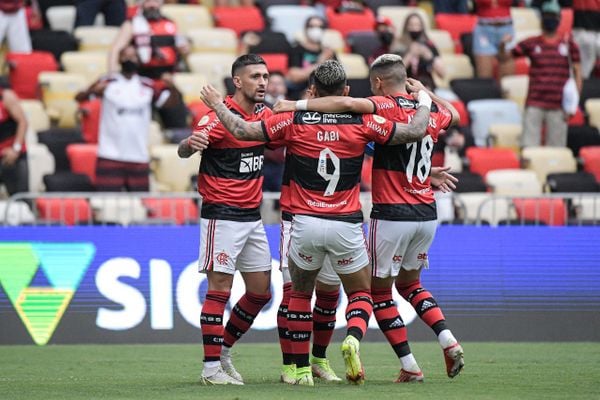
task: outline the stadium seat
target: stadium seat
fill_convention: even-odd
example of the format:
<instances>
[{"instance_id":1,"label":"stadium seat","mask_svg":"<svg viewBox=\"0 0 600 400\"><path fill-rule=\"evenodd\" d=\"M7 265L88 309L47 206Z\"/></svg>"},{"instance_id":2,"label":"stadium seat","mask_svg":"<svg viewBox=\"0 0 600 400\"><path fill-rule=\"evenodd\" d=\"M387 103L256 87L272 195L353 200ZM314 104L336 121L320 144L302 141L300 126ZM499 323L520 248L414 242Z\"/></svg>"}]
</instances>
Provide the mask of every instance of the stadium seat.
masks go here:
<instances>
[{"instance_id":1,"label":"stadium seat","mask_svg":"<svg viewBox=\"0 0 600 400\"><path fill-rule=\"evenodd\" d=\"M46 192L90 192L95 190L94 186L87 175L75 173L68 171L60 171L53 174L45 175L43 178L44 185L46 189Z\"/></svg>"},{"instance_id":2,"label":"stadium seat","mask_svg":"<svg viewBox=\"0 0 600 400\"><path fill-rule=\"evenodd\" d=\"M568 126L582 126L586 125L585 116L583 112L580 107L578 107L575 114L570 117L568 121Z\"/></svg>"},{"instance_id":3,"label":"stadium seat","mask_svg":"<svg viewBox=\"0 0 600 400\"><path fill-rule=\"evenodd\" d=\"M558 173L548 174L546 184L550 192L580 193L585 192L598 192L599 186L593 174L586 172L575 172L573 173Z\"/></svg>"},{"instance_id":4,"label":"stadium seat","mask_svg":"<svg viewBox=\"0 0 600 400\"><path fill-rule=\"evenodd\" d=\"M565 225L567 218L567 209L563 199L555 198L539 198L537 199L515 199L513 200L518 219L525 221L532 221L550 226L561 226Z\"/></svg>"},{"instance_id":5,"label":"stadium seat","mask_svg":"<svg viewBox=\"0 0 600 400\"><path fill-rule=\"evenodd\" d=\"M91 144L87 143L83 144L74 143L76 144L71 144L66 147L67 158L68 158L70 165L70 169L73 173L84 174L88 176L92 184L95 184L96 176L97 148L99 147L95 144Z\"/></svg>"},{"instance_id":6,"label":"stadium seat","mask_svg":"<svg viewBox=\"0 0 600 400\"><path fill-rule=\"evenodd\" d=\"M541 22L539 16L533 8L523 7L511 7L511 14L514 30L517 32L523 30L534 29L541 30Z\"/></svg>"},{"instance_id":7,"label":"stadium seat","mask_svg":"<svg viewBox=\"0 0 600 400\"><path fill-rule=\"evenodd\" d=\"M33 131L37 132L51 128L50 127L50 120L45 110L42 102L38 100L20 100L19 103L24 112L27 119L28 125ZM36 137L36 143L37 141L37 134Z\"/></svg>"},{"instance_id":8,"label":"stadium seat","mask_svg":"<svg viewBox=\"0 0 600 400\"><path fill-rule=\"evenodd\" d=\"M511 100L518 104L521 109L524 109L525 103L527 97L529 81L529 77L526 75L509 75L501 78L500 83L504 99L505 98Z\"/></svg>"},{"instance_id":9,"label":"stadium seat","mask_svg":"<svg viewBox=\"0 0 600 400\"><path fill-rule=\"evenodd\" d=\"M514 219L516 215L514 208L509 200L505 198L493 198L491 193L460 193L455 198L457 202L458 217L468 223L476 223L489 224L496 227L500 222Z\"/></svg>"},{"instance_id":10,"label":"stadium seat","mask_svg":"<svg viewBox=\"0 0 600 400\"><path fill-rule=\"evenodd\" d=\"M6 61L9 67L9 82L11 87L20 99L39 99L38 83L39 74L46 71L58 71L58 64L51 53L44 51L34 51L31 53L8 53L6 56Z\"/></svg>"},{"instance_id":11,"label":"stadium seat","mask_svg":"<svg viewBox=\"0 0 600 400\"><path fill-rule=\"evenodd\" d=\"M575 213L578 219L584 221L593 221L595 225L600 218L600 201L596 195L592 197L576 197L572 199L572 205L575 210Z\"/></svg>"},{"instance_id":12,"label":"stadium seat","mask_svg":"<svg viewBox=\"0 0 600 400\"><path fill-rule=\"evenodd\" d=\"M267 18L271 23L271 30L284 33L286 35L288 42L292 43L295 39L298 32L303 32L306 20L311 16L319 15L317 11L314 7L293 5L277 5L268 7L266 14Z\"/></svg>"},{"instance_id":13,"label":"stadium seat","mask_svg":"<svg viewBox=\"0 0 600 400\"><path fill-rule=\"evenodd\" d=\"M401 2L397 0L364 0L364 4L368 7L375 13L377 13L379 8L383 6L398 6Z\"/></svg>"},{"instance_id":14,"label":"stadium seat","mask_svg":"<svg viewBox=\"0 0 600 400\"><path fill-rule=\"evenodd\" d=\"M326 12L326 17L329 29L338 30L345 38L352 31L372 30L375 22L375 16L371 9L366 8L361 12L357 11L337 13L332 7L327 7Z\"/></svg>"},{"instance_id":15,"label":"stadium seat","mask_svg":"<svg viewBox=\"0 0 600 400\"><path fill-rule=\"evenodd\" d=\"M150 121L149 132L149 136L148 143L149 147L165 144L165 136L162 131L160 124L156 121ZM191 130L186 130L186 138L190 131Z\"/></svg>"},{"instance_id":16,"label":"stadium seat","mask_svg":"<svg viewBox=\"0 0 600 400\"><path fill-rule=\"evenodd\" d=\"M491 78L470 78L468 79L454 79L450 82L450 86L453 92L466 104L472 100L489 99L498 99L502 98L500 88L496 80Z\"/></svg>"},{"instance_id":17,"label":"stadium seat","mask_svg":"<svg viewBox=\"0 0 600 400\"><path fill-rule=\"evenodd\" d=\"M495 147L510 148L517 153L520 152L520 141L522 133L522 125L513 123L506 124L500 123L502 124L493 124L489 126L489 136L491 140L491 144Z\"/></svg>"},{"instance_id":18,"label":"stadium seat","mask_svg":"<svg viewBox=\"0 0 600 400\"><path fill-rule=\"evenodd\" d=\"M449 14L439 13L435 15L435 23L437 29L448 31L452 38L455 44L456 53L462 52L461 35L466 34L471 34L473 31L477 22L477 16L472 14Z\"/></svg>"},{"instance_id":19,"label":"stadium seat","mask_svg":"<svg viewBox=\"0 0 600 400\"><path fill-rule=\"evenodd\" d=\"M286 35L283 33L266 30L259 33L253 33L254 37L253 40L257 40L257 43L253 44L248 47L248 52L257 54L280 53L290 54L292 47L288 41Z\"/></svg>"},{"instance_id":20,"label":"stadium seat","mask_svg":"<svg viewBox=\"0 0 600 400\"><path fill-rule=\"evenodd\" d=\"M22 225L33 224L35 221L35 217L27 203L23 201L14 201L0 200L0 225L17 226Z\"/></svg>"},{"instance_id":21,"label":"stadium seat","mask_svg":"<svg viewBox=\"0 0 600 400\"><path fill-rule=\"evenodd\" d=\"M511 149L491 148L485 148L471 147L466 150L466 156L469 161L469 168L472 173L476 173L483 177L490 171L498 169L520 169L520 162L516 155Z\"/></svg>"},{"instance_id":22,"label":"stadium seat","mask_svg":"<svg viewBox=\"0 0 600 400\"><path fill-rule=\"evenodd\" d=\"M64 31L55 31L47 29L36 31L30 31L32 46L33 50L40 51L46 51L52 53L57 63L60 61L60 56L67 51L78 51L79 47L79 42L71 33Z\"/></svg>"},{"instance_id":23,"label":"stadium seat","mask_svg":"<svg viewBox=\"0 0 600 400\"><path fill-rule=\"evenodd\" d=\"M266 15L266 12L270 7L277 6L285 5L300 6L302 2L301 0L258 0L255 2L258 7L260 7L264 15Z\"/></svg>"},{"instance_id":24,"label":"stadium seat","mask_svg":"<svg viewBox=\"0 0 600 400\"><path fill-rule=\"evenodd\" d=\"M240 6L238 7L217 7L213 9L213 14L216 26L234 30L239 37L243 32L250 31L263 31L265 27L265 21L258 7L251 7Z\"/></svg>"},{"instance_id":25,"label":"stadium seat","mask_svg":"<svg viewBox=\"0 0 600 400\"><path fill-rule=\"evenodd\" d=\"M90 206L86 199L80 198L40 198L36 200L36 205L39 217L46 222L55 223L59 223L67 225L73 225L81 223L90 223L92 220L92 215Z\"/></svg>"},{"instance_id":26,"label":"stadium seat","mask_svg":"<svg viewBox=\"0 0 600 400\"><path fill-rule=\"evenodd\" d=\"M429 31L428 30L427 35L441 54L455 54L455 44L453 39L449 32L445 30L437 29L433 29Z\"/></svg>"},{"instance_id":27,"label":"stadium seat","mask_svg":"<svg viewBox=\"0 0 600 400\"><path fill-rule=\"evenodd\" d=\"M585 105L585 111L588 117L589 125L594 127L600 129L600 97L595 99L590 99L586 100Z\"/></svg>"},{"instance_id":28,"label":"stadium seat","mask_svg":"<svg viewBox=\"0 0 600 400\"><path fill-rule=\"evenodd\" d=\"M481 175L468 172L455 173L451 173L458 179L458 183L456 185L456 193L482 192L487 192L488 189Z\"/></svg>"},{"instance_id":29,"label":"stadium seat","mask_svg":"<svg viewBox=\"0 0 600 400\"><path fill-rule=\"evenodd\" d=\"M95 197L91 198L90 203L92 209L94 213L94 218L96 222L106 224L117 224L126 226L135 223L140 223L146 221L147 217L147 211L141 199L137 197L107 196L109 197L101 196L103 197Z\"/></svg>"},{"instance_id":30,"label":"stadium seat","mask_svg":"<svg viewBox=\"0 0 600 400\"><path fill-rule=\"evenodd\" d=\"M434 75L434 79L437 86L441 88L449 88L449 82L455 79L468 78L473 78L474 74L473 67L468 57L463 54L441 54L440 57L442 63L445 69L445 74L443 78L440 78L436 75Z\"/></svg>"},{"instance_id":31,"label":"stadium seat","mask_svg":"<svg viewBox=\"0 0 600 400\"><path fill-rule=\"evenodd\" d=\"M164 145L152 146L150 150L151 160L151 168L157 183L157 187L159 191L174 192L184 192L190 190L191 177L198 173L200 158L197 153L188 159L182 159L177 156L177 144L164 144Z\"/></svg>"},{"instance_id":32,"label":"stadium seat","mask_svg":"<svg viewBox=\"0 0 600 400\"><path fill-rule=\"evenodd\" d=\"M577 163L570 149L561 147L542 147L533 146L523 148L522 153L522 157L524 164L524 168L530 169L536 172L541 183L545 183L547 175L551 173L568 172L576 172L577 168Z\"/></svg>"},{"instance_id":33,"label":"stadium seat","mask_svg":"<svg viewBox=\"0 0 600 400\"><path fill-rule=\"evenodd\" d=\"M207 7L201 5L183 4L165 4L161 6L161 13L175 23L179 34L186 35L191 29L202 28L211 28L213 25L213 19Z\"/></svg>"},{"instance_id":34,"label":"stadium seat","mask_svg":"<svg viewBox=\"0 0 600 400\"><path fill-rule=\"evenodd\" d=\"M28 169L29 177L29 191L35 193L44 191L45 189L43 182L43 176L49 174L55 173L55 162L54 157L45 144L28 144L27 151L28 162L30 166Z\"/></svg>"},{"instance_id":35,"label":"stadium seat","mask_svg":"<svg viewBox=\"0 0 600 400\"><path fill-rule=\"evenodd\" d=\"M424 22L425 26L425 30L428 31L431 29L431 21L430 17L425 10L419 7L407 6L382 6L378 8L378 16L386 17L390 18L393 24L396 28L398 32L401 32L404 26L407 16L411 14L416 13L420 15Z\"/></svg>"},{"instance_id":36,"label":"stadium seat","mask_svg":"<svg viewBox=\"0 0 600 400\"><path fill-rule=\"evenodd\" d=\"M55 31L66 31L72 34L74 26L76 17L76 10L75 6L67 5L62 6L55 6L51 7L46 10L46 15L50 28Z\"/></svg>"},{"instance_id":37,"label":"stadium seat","mask_svg":"<svg viewBox=\"0 0 600 400\"><path fill-rule=\"evenodd\" d=\"M267 54L261 53L263 54L259 54L265 61L270 72L280 72L284 75L287 74L288 68L288 53L277 53Z\"/></svg>"},{"instance_id":38,"label":"stadium seat","mask_svg":"<svg viewBox=\"0 0 600 400\"><path fill-rule=\"evenodd\" d=\"M583 160L583 170L593 174L598 182L600 182L600 146L588 146L580 148L579 157Z\"/></svg>"},{"instance_id":39,"label":"stadium seat","mask_svg":"<svg viewBox=\"0 0 600 400\"><path fill-rule=\"evenodd\" d=\"M362 79L347 79L347 83L350 88L350 96L357 97L368 97L372 95L371 90L370 81L366 77Z\"/></svg>"},{"instance_id":40,"label":"stadium seat","mask_svg":"<svg viewBox=\"0 0 600 400\"><path fill-rule=\"evenodd\" d=\"M41 72L38 78L42 92L42 98L47 112L51 119L56 120L59 127L68 128L77 126L76 116L78 105L74 98L78 92L87 88L87 81L85 77L80 74L76 74L60 72Z\"/></svg>"},{"instance_id":41,"label":"stadium seat","mask_svg":"<svg viewBox=\"0 0 600 400\"><path fill-rule=\"evenodd\" d=\"M98 137L102 100L98 98L84 101L79 103L78 110L78 116L83 139L87 143L94 144L98 142Z\"/></svg>"},{"instance_id":42,"label":"stadium seat","mask_svg":"<svg viewBox=\"0 0 600 400\"><path fill-rule=\"evenodd\" d=\"M591 146L600 146L600 133L598 129L594 127L590 126L569 126L567 136L567 146L572 152L574 157L578 157L582 147Z\"/></svg>"},{"instance_id":43,"label":"stadium seat","mask_svg":"<svg viewBox=\"0 0 600 400\"><path fill-rule=\"evenodd\" d=\"M205 53L193 53L188 56L187 61L191 72L201 74L218 90L222 92L225 91L223 79L230 76L231 70L231 66L237 57L233 54L225 53L213 53L207 52Z\"/></svg>"},{"instance_id":44,"label":"stadium seat","mask_svg":"<svg viewBox=\"0 0 600 400\"><path fill-rule=\"evenodd\" d=\"M326 29L323 36L322 45L329 48L333 50L337 53L344 53L346 44L344 38L341 33L336 30L332 29ZM295 34L296 41L304 41L304 31L300 31Z\"/></svg>"},{"instance_id":45,"label":"stadium seat","mask_svg":"<svg viewBox=\"0 0 600 400\"><path fill-rule=\"evenodd\" d=\"M580 94L580 107L585 110L585 104L588 99L595 98L600 98L600 78L591 78L583 80L583 85L582 90Z\"/></svg>"},{"instance_id":46,"label":"stadium seat","mask_svg":"<svg viewBox=\"0 0 600 400\"><path fill-rule=\"evenodd\" d=\"M467 106L470 115L471 123L471 131L477 146L488 146L489 126L498 123L502 123L521 124L521 114L517 104L511 100L497 99L484 99L482 100L472 100Z\"/></svg>"},{"instance_id":47,"label":"stadium seat","mask_svg":"<svg viewBox=\"0 0 600 400\"><path fill-rule=\"evenodd\" d=\"M107 51L109 50L119 31L119 27L105 26L83 26L75 28L74 35L79 42L79 51Z\"/></svg>"},{"instance_id":48,"label":"stadium seat","mask_svg":"<svg viewBox=\"0 0 600 400\"><path fill-rule=\"evenodd\" d=\"M375 51L381 47L381 43L375 31L371 30L369 31L358 31L350 32L347 37L346 41L352 53L359 54L364 58L366 62L369 62L369 58Z\"/></svg>"},{"instance_id":49,"label":"stadium seat","mask_svg":"<svg viewBox=\"0 0 600 400\"><path fill-rule=\"evenodd\" d=\"M464 103L460 100L453 100L455 101L450 101L450 102L455 108L458 112L460 116L460 119L459 126L464 127L469 126L470 124L470 120L469 115Z\"/></svg>"},{"instance_id":50,"label":"stadium seat","mask_svg":"<svg viewBox=\"0 0 600 400\"><path fill-rule=\"evenodd\" d=\"M198 223L199 216L197 207L193 200L188 198L148 198L143 200L143 203L148 210L149 214L149 218L164 221L169 221L174 222L179 225L192 223L193 225Z\"/></svg>"},{"instance_id":51,"label":"stadium seat","mask_svg":"<svg viewBox=\"0 0 600 400\"><path fill-rule=\"evenodd\" d=\"M363 57L357 54L338 54L337 57L338 61L342 64L346 72L348 79L356 79L367 78L369 75L369 68L366 63Z\"/></svg>"},{"instance_id":52,"label":"stadium seat","mask_svg":"<svg viewBox=\"0 0 600 400\"><path fill-rule=\"evenodd\" d=\"M529 38L541 35L542 33L541 29L538 29L532 28L530 29L522 29L515 31L515 35L513 41L513 43L517 44L518 43Z\"/></svg>"},{"instance_id":53,"label":"stadium seat","mask_svg":"<svg viewBox=\"0 0 600 400\"><path fill-rule=\"evenodd\" d=\"M492 190L493 194L504 196L521 196L538 195L542 193L542 186L534 171L518 169L499 169L491 171L486 174L485 179L487 184Z\"/></svg>"},{"instance_id":54,"label":"stadium seat","mask_svg":"<svg viewBox=\"0 0 600 400\"><path fill-rule=\"evenodd\" d=\"M66 148L69 144L76 143L83 143L80 131L75 128L51 128L47 130L38 132L38 142L47 146L54 158L54 163L56 171L70 171L70 166L66 152Z\"/></svg>"},{"instance_id":55,"label":"stadium seat","mask_svg":"<svg viewBox=\"0 0 600 400\"><path fill-rule=\"evenodd\" d=\"M88 84L95 82L100 76L105 75L108 71L108 57L107 52L83 52L66 52L61 55L61 63L65 72L68 73L80 74L85 77Z\"/></svg>"},{"instance_id":56,"label":"stadium seat","mask_svg":"<svg viewBox=\"0 0 600 400\"><path fill-rule=\"evenodd\" d=\"M227 28L195 28L189 30L187 34L191 41L192 52L222 52L236 54L238 47L238 39L235 31Z\"/></svg>"},{"instance_id":57,"label":"stadium seat","mask_svg":"<svg viewBox=\"0 0 600 400\"><path fill-rule=\"evenodd\" d=\"M173 75L173 80L175 85L180 92L183 96L184 102L187 104L194 101L200 100L200 92L203 86L205 86L208 82L206 78L202 74L196 73L192 73L178 72Z\"/></svg>"}]
</instances>

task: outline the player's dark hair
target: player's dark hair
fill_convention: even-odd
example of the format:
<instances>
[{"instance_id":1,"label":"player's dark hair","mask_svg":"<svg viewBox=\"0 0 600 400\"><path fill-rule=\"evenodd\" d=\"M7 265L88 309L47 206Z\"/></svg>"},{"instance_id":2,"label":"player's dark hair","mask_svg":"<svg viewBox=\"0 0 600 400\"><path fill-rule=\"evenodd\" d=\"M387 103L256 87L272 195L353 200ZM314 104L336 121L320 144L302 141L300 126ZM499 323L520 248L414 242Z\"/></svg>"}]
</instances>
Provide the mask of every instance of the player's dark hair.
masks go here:
<instances>
[{"instance_id":1,"label":"player's dark hair","mask_svg":"<svg viewBox=\"0 0 600 400\"><path fill-rule=\"evenodd\" d=\"M336 60L327 60L316 67L311 76L313 82L320 97L321 96L342 95L347 83L346 74L342 65Z\"/></svg>"},{"instance_id":2,"label":"player's dark hair","mask_svg":"<svg viewBox=\"0 0 600 400\"><path fill-rule=\"evenodd\" d=\"M407 72L401 56L393 54L385 54L380 56L371 64L370 71L370 76L376 76L383 80L399 84L403 84L407 78Z\"/></svg>"},{"instance_id":3,"label":"player's dark hair","mask_svg":"<svg viewBox=\"0 0 600 400\"><path fill-rule=\"evenodd\" d=\"M246 54L237 58L232 65L231 76L233 77L237 74L240 69L245 67L249 65L259 65L261 64L266 66L265 60L260 56L256 54Z\"/></svg>"}]
</instances>

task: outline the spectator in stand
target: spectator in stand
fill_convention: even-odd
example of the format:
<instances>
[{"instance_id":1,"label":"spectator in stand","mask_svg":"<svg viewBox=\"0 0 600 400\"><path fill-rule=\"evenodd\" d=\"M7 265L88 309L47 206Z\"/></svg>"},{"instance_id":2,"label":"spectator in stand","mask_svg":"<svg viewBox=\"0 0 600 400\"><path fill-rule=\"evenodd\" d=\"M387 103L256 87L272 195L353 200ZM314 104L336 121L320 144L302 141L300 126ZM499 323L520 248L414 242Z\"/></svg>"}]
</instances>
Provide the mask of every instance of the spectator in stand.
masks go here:
<instances>
[{"instance_id":1,"label":"spectator in stand","mask_svg":"<svg viewBox=\"0 0 600 400\"><path fill-rule=\"evenodd\" d=\"M381 44L381 47L374 51L369 57L368 63L371 64L375 59L381 55L385 54L390 53L390 47L394 40L395 33L395 29L392 22L389 18L380 16L376 18L374 29L378 36L379 40Z\"/></svg>"},{"instance_id":2,"label":"spectator in stand","mask_svg":"<svg viewBox=\"0 0 600 400\"><path fill-rule=\"evenodd\" d=\"M149 191L149 162L148 141L153 103L157 107L165 106L175 98L172 87L166 82L141 77L137 73L141 64L135 48L131 44L119 52L120 73L112 73L91 85L89 89L78 94L75 100L82 101L93 96L102 97L102 108L100 120L98 143L98 159L96 169L96 189L100 191Z\"/></svg>"},{"instance_id":3,"label":"spectator in stand","mask_svg":"<svg viewBox=\"0 0 600 400\"><path fill-rule=\"evenodd\" d=\"M12 90L0 88L0 183L4 184L9 195L19 192L28 192L28 165L25 144L25 135L27 128L27 121L24 112L20 106L18 97Z\"/></svg>"},{"instance_id":4,"label":"spectator in stand","mask_svg":"<svg viewBox=\"0 0 600 400\"><path fill-rule=\"evenodd\" d=\"M286 99L287 93L287 88L285 78L282 73L278 71L270 72L269 80L266 91L264 103L272 108L275 103L279 100Z\"/></svg>"},{"instance_id":5,"label":"spectator in stand","mask_svg":"<svg viewBox=\"0 0 600 400\"><path fill-rule=\"evenodd\" d=\"M569 117L562 109L563 89L570 75L571 70L580 93L582 85L579 50L577 45L572 38L564 38L558 35L557 31L560 21L560 8L556 2L546 2L542 7L542 35L529 38L520 42L510 52L506 52L506 45L513 39L507 35L501 43L499 55L501 62L505 62L511 57L528 56L531 63L529 75L529 87L524 118L522 141L522 146L541 146L541 139L542 123L546 125L546 146L567 146L567 121Z\"/></svg>"},{"instance_id":6,"label":"spectator in stand","mask_svg":"<svg viewBox=\"0 0 600 400\"><path fill-rule=\"evenodd\" d=\"M108 26L120 26L126 20L126 5L125 0L77 0L76 5L76 16L75 27L94 25L97 14L101 12L104 17L104 23Z\"/></svg>"},{"instance_id":7,"label":"spectator in stand","mask_svg":"<svg viewBox=\"0 0 600 400\"><path fill-rule=\"evenodd\" d=\"M512 0L474 0L475 13L478 17L478 21L473 33L473 52L475 60L476 72L477 77L482 78L489 78L493 77L494 65L502 39L508 35L514 37L514 32L510 10L512 4Z\"/></svg>"},{"instance_id":8,"label":"spectator in stand","mask_svg":"<svg viewBox=\"0 0 600 400\"><path fill-rule=\"evenodd\" d=\"M286 78L288 81L289 98L296 99L304 95L304 92L308 85L308 78L317 65L327 60L336 58L334 50L322 45L322 41L327 24L324 18L317 16L312 16L307 19L305 25L304 39L294 46L289 57L289 69Z\"/></svg>"},{"instance_id":9,"label":"spectator in stand","mask_svg":"<svg viewBox=\"0 0 600 400\"><path fill-rule=\"evenodd\" d=\"M415 12L407 16L400 38L392 47L392 51L402 55L404 64L406 67L408 77L413 78L418 80L431 90L435 90L435 85L433 77L434 74L441 78L444 76L444 69L437 49L434 44L430 41L425 31L425 24L420 15Z\"/></svg>"},{"instance_id":10,"label":"spectator in stand","mask_svg":"<svg viewBox=\"0 0 600 400\"><path fill-rule=\"evenodd\" d=\"M140 62L139 74L150 79L167 81L172 85L172 74L176 71L180 56L186 55L189 51L189 44L183 36L177 34L177 29L175 24L160 13L161 0L140 0L138 12L132 19L124 22L121 26L120 31L109 53L109 72L118 72L119 65L118 61L120 51L131 43L135 46ZM159 112L164 128L188 128L188 111L181 95L177 94L172 106L161 108Z\"/></svg>"},{"instance_id":11,"label":"spectator in stand","mask_svg":"<svg viewBox=\"0 0 600 400\"><path fill-rule=\"evenodd\" d=\"M586 79L590 77L600 59L600 1L596 0L573 0L574 19L573 24L573 34L575 42L578 44L580 51L582 76Z\"/></svg>"},{"instance_id":12,"label":"spectator in stand","mask_svg":"<svg viewBox=\"0 0 600 400\"><path fill-rule=\"evenodd\" d=\"M468 13L468 4L467 0L433 0L434 14L441 13L455 13L464 14Z\"/></svg>"},{"instance_id":13,"label":"spectator in stand","mask_svg":"<svg viewBox=\"0 0 600 400\"><path fill-rule=\"evenodd\" d=\"M13 52L28 53L32 51L31 39L29 33L25 9L23 0L0 0L0 44L7 38L9 51Z\"/></svg>"},{"instance_id":14,"label":"spectator in stand","mask_svg":"<svg viewBox=\"0 0 600 400\"><path fill-rule=\"evenodd\" d=\"M238 6L247 7L251 7L255 6L255 1L253 0L241 0L238 2L236 2L228 0L214 0L214 7L234 7L240 5Z\"/></svg>"},{"instance_id":15,"label":"spectator in stand","mask_svg":"<svg viewBox=\"0 0 600 400\"><path fill-rule=\"evenodd\" d=\"M277 147L271 150L267 144L264 155L263 174L264 178L263 183L263 191L270 192L280 192L285 158L285 147ZM281 73L276 71L270 73L269 80L266 91L264 103L271 108L277 101L286 99L287 89L285 78Z\"/></svg>"}]
</instances>

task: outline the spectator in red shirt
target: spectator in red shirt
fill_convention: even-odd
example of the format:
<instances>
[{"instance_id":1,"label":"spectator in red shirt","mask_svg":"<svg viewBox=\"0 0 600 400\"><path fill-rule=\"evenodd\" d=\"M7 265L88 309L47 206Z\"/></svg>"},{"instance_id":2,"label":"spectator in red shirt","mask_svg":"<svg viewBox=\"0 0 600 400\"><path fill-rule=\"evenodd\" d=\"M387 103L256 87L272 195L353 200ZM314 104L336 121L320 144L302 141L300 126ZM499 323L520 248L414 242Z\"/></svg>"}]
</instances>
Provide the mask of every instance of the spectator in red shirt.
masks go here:
<instances>
[{"instance_id":1,"label":"spectator in red shirt","mask_svg":"<svg viewBox=\"0 0 600 400\"><path fill-rule=\"evenodd\" d=\"M557 31L560 21L560 8L556 2L546 2L542 7L542 23L543 31L542 35L526 39L517 44L510 53L506 51L506 44L511 40L511 36L506 36L501 43L499 56L501 62L507 61L511 56L516 57L525 56L529 57L531 64L529 75L529 87L524 118L522 141L522 146L539 146L541 142L542 123L546 125L546 146L566 146L567 141L567 121L568 117L562 109L563 88L569 78L571 69L579 91L582 87L579 50L577 44L570 38L565 38L558 35Z\"/></svg>"},{"instance_id":2,"label":"spectator in red shirt","mask_svg":"<svg viewBox=\"0 0 600 400\"><path fill-rule=\"evenodd\" d=\"M493 75L494 60L497 56L500 44L503 38L508 35L513 36L514 32L510 10L512 4L512 0L474 0L473 3L478 20L477 24L473 32L473 53L475 57L475 61L477 77L482 78L491 78Z\"/></svg>"}]
</instances>

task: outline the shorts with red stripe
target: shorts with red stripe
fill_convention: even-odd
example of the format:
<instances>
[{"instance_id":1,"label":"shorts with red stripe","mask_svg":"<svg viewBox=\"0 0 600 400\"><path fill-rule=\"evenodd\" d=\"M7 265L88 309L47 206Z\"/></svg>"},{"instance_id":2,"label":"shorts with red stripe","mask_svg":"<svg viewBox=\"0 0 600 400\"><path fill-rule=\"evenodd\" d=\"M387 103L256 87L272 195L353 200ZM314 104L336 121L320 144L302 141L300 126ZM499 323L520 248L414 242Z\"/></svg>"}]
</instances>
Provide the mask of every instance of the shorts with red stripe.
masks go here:
<instances>
[{"instance_id":1,"label":"shorts with red stripe","mask_svg":"<svg viewBox=\"0 0 600 400\"><path fill-rule=\"evenodd\" d=\"M120 191L124 188L128 191L149 192L149 163L139 163L118 161L101 158L98 158L96 166L96 180L95 185L97 191Z\"/></svg>"},{"instance_id":2,"label":"shorts with red stripe","mask_svg":"<svg viewBox=\"0 0 600 400\"><path fill-rule=\"evenodd\" d=\"M271 271L271 255L262 220L246 222L201 218L201 239L199 265L199 272L215 271L232 274L237 270L241 272Z\"/></svg>"}]
</instances>

